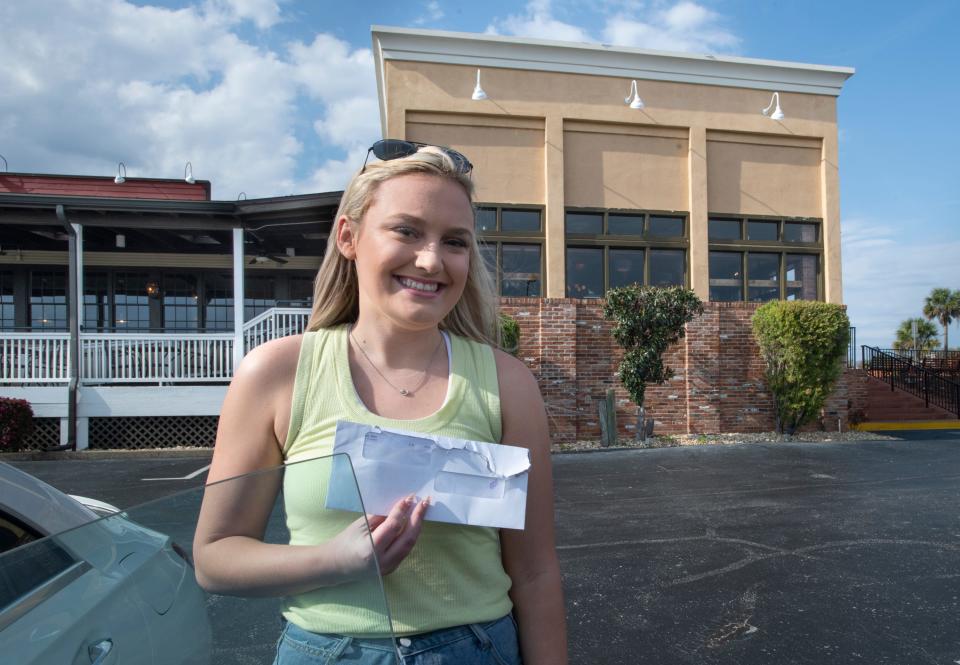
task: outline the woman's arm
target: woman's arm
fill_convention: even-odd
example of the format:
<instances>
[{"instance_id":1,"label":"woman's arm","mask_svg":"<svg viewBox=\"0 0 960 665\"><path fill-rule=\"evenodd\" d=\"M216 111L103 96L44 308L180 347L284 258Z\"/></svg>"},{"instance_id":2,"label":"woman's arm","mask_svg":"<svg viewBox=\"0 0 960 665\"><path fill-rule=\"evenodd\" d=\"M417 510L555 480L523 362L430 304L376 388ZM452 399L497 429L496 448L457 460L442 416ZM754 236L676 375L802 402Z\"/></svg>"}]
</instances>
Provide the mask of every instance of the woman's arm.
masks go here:
<instances>
[{"instance_id":1,"label":"woman's arm","mask_svg":"<svg viewBox=\"0 0 960 665\"><path fill-rule=\"evenodd\" d=\"M283 470L282 442L286 434L301 337L295 336L269 342L253 350L244 358L230 385L221 411L217 439L194 541L194 557L198 582L209 592L253 596L276 596L287 595L374 575L372 541L383 575L392 571L412 548L418 536L425 506L403 500L397 503L386 517L369 517L370 533L362 517L329 542L313 546L294 546L261 542L282 482Z\"/></svg>"},{"instance_id":2,"label":"woman's arm","mask_svg":"<svg viewBox=\"0 0 960 665\"><path fill-rule=\"evenodd\" d=\"M546 413L536 380L520 361L502 352L496 352L503 426L502 444L529 447L532 467L529 475L525 530L501 529L502 556L505 569L512 579L511 597L520 630L520 646L525 665L563 665L567 664L566 621L559 566L555 549L552 470Z\"/></svg>"}]
</instances>

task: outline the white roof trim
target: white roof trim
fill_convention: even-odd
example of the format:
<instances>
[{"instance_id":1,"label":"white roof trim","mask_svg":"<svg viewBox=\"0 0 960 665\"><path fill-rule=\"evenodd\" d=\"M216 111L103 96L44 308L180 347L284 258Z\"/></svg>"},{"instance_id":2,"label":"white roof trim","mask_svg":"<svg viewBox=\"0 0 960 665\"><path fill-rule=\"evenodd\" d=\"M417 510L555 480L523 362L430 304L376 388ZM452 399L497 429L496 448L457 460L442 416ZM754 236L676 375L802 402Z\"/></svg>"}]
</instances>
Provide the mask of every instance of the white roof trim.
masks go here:
<instances>
[{"instance_id":1,"label":"white roof trim","mask_svg":"<svg viewBox=\"0 0 960 665\"><path fill-rule=\"evenodd\" d=\"M571 73L666 81L838 96L845 81L856 72L853 68L734 57L655 51L624 47L455 32L373 26L371 30L377 71L378 86L383 96L382 67L385 60L398 60Z\"/></svg>"}]
</instances>

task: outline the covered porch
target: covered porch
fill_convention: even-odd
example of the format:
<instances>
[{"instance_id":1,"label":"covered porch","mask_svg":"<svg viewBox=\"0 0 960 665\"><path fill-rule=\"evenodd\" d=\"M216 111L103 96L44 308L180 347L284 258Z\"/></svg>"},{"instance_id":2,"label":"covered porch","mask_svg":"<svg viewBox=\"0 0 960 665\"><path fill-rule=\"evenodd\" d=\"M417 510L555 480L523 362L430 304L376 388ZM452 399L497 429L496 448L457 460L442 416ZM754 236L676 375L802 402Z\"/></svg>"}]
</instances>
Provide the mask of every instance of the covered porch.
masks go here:
<instances>
[{"instance_id":1,"label":"covered porch","mask_svg":"<svg viewBox=\"0 0 960 665\"><path fill-rule=\"evenodd\" d=\"M107 418L216 416L232 374L246 352L270 339L304 331L310 313L313 277L321 260L340 195L335 193L230 202L147 200L0 193L0 395L28 399L37 418L59 421L59 445L80 450L89 445L89 420Z\"/></svg>"}]
</instances>

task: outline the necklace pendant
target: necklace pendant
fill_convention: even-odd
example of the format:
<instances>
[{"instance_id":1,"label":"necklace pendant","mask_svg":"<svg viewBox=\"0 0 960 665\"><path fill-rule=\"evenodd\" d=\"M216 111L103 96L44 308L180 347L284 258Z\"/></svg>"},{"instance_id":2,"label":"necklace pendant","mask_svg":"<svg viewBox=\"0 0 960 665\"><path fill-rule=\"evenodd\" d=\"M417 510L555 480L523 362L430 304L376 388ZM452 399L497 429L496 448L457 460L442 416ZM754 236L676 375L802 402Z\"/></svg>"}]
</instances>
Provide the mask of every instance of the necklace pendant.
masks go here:
<instances>
[{"instance_id":1,"label":"necklace pendant","mask_svg":"<svg viewBox=\"0 0 960 665\"><path fill-rule=\"evenodd\" d=\"M405 389L400 389L400 391L399 391L402 396L407 396L409 395L409 391Z\"/></svg>"}]
</instances>

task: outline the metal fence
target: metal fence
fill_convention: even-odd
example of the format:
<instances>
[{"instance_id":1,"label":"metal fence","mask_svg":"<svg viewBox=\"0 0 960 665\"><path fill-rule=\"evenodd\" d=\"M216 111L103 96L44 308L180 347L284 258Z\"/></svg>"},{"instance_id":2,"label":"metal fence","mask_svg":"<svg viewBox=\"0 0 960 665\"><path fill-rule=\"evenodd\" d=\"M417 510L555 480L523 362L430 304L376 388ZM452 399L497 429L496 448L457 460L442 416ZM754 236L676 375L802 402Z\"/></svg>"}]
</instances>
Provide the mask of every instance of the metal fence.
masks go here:
<instances>
[{"instance_id":1,"label":"metal fence","mask_svg":"<svg viewBox=\"0 0 960 665\"><path fill-rule=\"evenodd\" d=\"M862 345L862 367L871 375L891 385L891 389L898 388L923 399L927 406L932 404L960 417L960 382L953 381L916 363L912 359L893 354L875 347L870 347Z\"/></svg>"}]
</instances>

